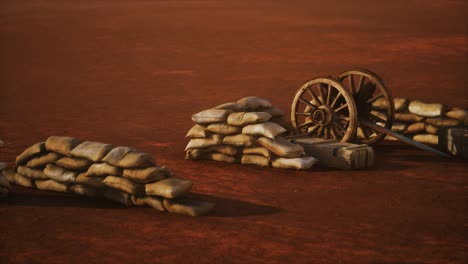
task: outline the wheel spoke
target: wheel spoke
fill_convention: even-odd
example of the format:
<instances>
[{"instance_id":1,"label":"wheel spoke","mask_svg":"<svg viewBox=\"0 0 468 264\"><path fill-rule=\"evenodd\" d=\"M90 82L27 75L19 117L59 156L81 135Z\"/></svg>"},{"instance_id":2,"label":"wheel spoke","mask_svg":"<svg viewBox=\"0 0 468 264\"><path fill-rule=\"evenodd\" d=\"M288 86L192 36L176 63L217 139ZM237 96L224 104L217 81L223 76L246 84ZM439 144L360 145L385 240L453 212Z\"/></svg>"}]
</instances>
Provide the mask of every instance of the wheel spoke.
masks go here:
<instances>
[{"instance_id":1,"label":"wheel spoke","mask_svg":"<svg viewBox=\"0 0 468 264\"><path fill-rule=\"evenodd\" d=\"M335 112L337 112L349 106L348 105L347 103L344 104L339 107L340 108L335 109Z\"/></svg>"},{"instance_id":2,"label":"wheel spoke","mask_svg":"<svg viewBox=\"0 0 468 264\"><path fill-rule=\"evenodd\" d=\"M337 116L338 119L344 120L349 122L350 120L350 118L345 116Z\"/></svg>"},{"instance_id":3,"label":"wheel spoke","mask_svg":"<svg viewBox=\"0 0 468 264\"><path fill-rule=\"evenodd\" d=\"M377 95L373 97L368 100L367 99L367 103L371 103L379 99L380 98L384 97L384 94L380 94L378 95Z\"/></svg>"},{"instance_id":4,"label":"wheel spoke","mask_svg":"<svg viewBox=\"0 0 468 264\"><path fill-rule=\"evenodd\" d=\"M381 122L385 124L387 121L371 113L370 112L370 117L379 122Z\"/></svg>"},{"instance_id":5,"label":"wheel spoke","mask_svg":"<svg viewBox=\"0 0 468 264\"><path fill-rule=\"evenodd\" d=\"M354 85L354 82L353 75L349 75L349 84L352 96L353 95L356 93Z\"/></svg>"},{"instance_id":6,"label":"wheel spoke","mask_svg":"<svg viewBox=\"0 0 468 264\"><path fill-rule=\"evenodd\" d=\"M311 107L313 108L311 109L316 109L317 107L301 97L300 96L299 100L308 105Z\"/></svg>"},{"instance_id":7,"label":"wheel spoke","mask_svg":"<svg viewBox=\"0 0 468 264\"><path fill-rule=\"evenodd\" d=\"M296 115L301 115L310 116L313 114L309 112L295 112Z\"/></svg>"},{"instance_id":8,"label":"wheel spoke","mask_svg":"<svg viewBox=\"0 0 468 264\"><path fill-rule=\"evenodd\" d=\"M308 126L310 126L314 123L311 121L309 122L307 122L302 124L297 127L300 128L300 129Z\"/></svg>"},{"instance_id":9,"label":"wheel spoke","mask_svg":"<svg viewBox=\"0 0 468 264\"><path fill-rule=\"evenodd\" d=\"M364 76L361 75L359 79L357 90L359 91L361 88L364 82Z\"/></svg>"},{"instance_id":10,"label":"wheel spoke","mask_svg":"<svg viewBox=\"0 0 468 264\"><path fill-rule=\"evenodd\" d=\"M321 126L320 125L318 132L317 133L317 137L321 137L323 132L323 128L325 127Z\"/></svg>"},{"instance_id":11,"label":"wheel spoke","mask_svg":"<svg viewBox=\"0 0 468 264\"><path fill-rule=\"evenodd\" d=\"M307 92L311 95L312 99L317 103L315 104L319 104L322 103L323 104L321 100L319 100L314 92L311 87L308 87L307 90Z\"/></svg>"},{"instance_id":12,"label":"wheel spoke","mask_svg":"<svg viewBox=\"0 0 468 264\"><path fill-rule=\"evenodd\" d=\"M328 89L327 94L326 105L329 105L330 104L331 90L331 84L328 84Z\"/></svg>"},{"instance_id":13,"label":"wheel spoke","mask_svg":"<svg viewBox=\"0 0 468 264\"><path fill-rule=\"evenodd\" d=\"M333 138L336 139L338 138L335 131L334 127L330 127L330 132Z\"/></svg>"},{"instance_id":14,"label":"wheel spoke","mask_svg":"<svg viewBox=\"0 0 468 264\"><path fill-rule=\"evenodd\" d=\"M307 132L309 135L313 135L313 134L320 126L318 125L316 125L312 127L309 127Z\"/></svg>"},{"instance_id":15,"label":"wheel spoke","mask_svg":"<svg viewBox=\"0 0 468 264\"><path fill-rule=\"evenodd\" d=\"M324 126L324 135L327 140L329 137L329 130L327 125L325 128Z\"/></svg>"},{"instance_id":16,"label":"wheel spoke","mask_svg":"<svg viewBox=\"0 0 468 264\"><path fill-rule=\"evenodd\" d=\"M342 96L342 94L338 92L338 93L334 100L330 106L332 108L333 108L337 101L340 96Z\"/></svg>"},{"instance_id":17,"label":"wheel spoke","mask_svg":"<svg viewBox=\"0 0 468 264\"><path fill-rule=\"evenodd\" d=\"M325 102L323 92L322 82L321 84L320 82L319 87L319 97L318 97L320 101L322 104L322 106Z\"/></svg>"},{"instance_id":18,"label":"wheel spoke","mask_svg":"<svg viewBox=\"0 0 468 264\"><path fill-rule=\"evenodd\" d=\"M369 133L366 127L362 126L360 127L362 131L365 138L365 139L369 139L370 137Z\"/></svg>"},{"instance_id":19,"label":"wheel spoke","mask_svg":"<svg viewBox=\"0 0 468 264\"><path fill-rule=\"evenodd\" d=\"M336 126L334 127L337 127L343 135L346 133L346 130L343 126L342 128L342 125L335 121L332 123Z\"/></svg>"}]
</instances>

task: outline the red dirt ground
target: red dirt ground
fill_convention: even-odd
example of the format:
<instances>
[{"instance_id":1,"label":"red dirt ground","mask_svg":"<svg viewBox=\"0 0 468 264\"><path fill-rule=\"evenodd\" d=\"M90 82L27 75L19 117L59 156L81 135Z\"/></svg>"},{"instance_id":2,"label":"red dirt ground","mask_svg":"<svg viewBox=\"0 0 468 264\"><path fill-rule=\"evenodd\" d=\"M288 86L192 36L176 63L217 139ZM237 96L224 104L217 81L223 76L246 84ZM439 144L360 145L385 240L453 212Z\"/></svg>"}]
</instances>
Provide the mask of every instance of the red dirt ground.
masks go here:
<instances>
[{"instance_id":1,"label":"red dirt ground","mask_svg":"<svg viewBox=\"0 0 468 264\"><path fill-rule=\"evenodd\" d=\"M467 1L445 0L347 1L102 1L3 1L0 5L0 137L7 143L0 151L0 160L10 161L25 148L52 135L68 135L85 139L132 146L155 155L160 164L168 165L177 176L195 181L193 191L218 204L213 216L196 218L160 213L149 208L125 208L108 201L16 188L8 199L0 203L0 263L327 263L467 263L467 162L460 160L446 160L402 144L382 144L375 146L377 164L369 170L347 172L318 167L306 172L270 169L213 162L184 161L185 132L192 126L190 115L204 109L249 95L263 96L287 112L297 87L318 75L336 75L355 66L372 69L384 78L396 97L409 97L467 107L468 60Z\"/></svg>"}]
</instances>

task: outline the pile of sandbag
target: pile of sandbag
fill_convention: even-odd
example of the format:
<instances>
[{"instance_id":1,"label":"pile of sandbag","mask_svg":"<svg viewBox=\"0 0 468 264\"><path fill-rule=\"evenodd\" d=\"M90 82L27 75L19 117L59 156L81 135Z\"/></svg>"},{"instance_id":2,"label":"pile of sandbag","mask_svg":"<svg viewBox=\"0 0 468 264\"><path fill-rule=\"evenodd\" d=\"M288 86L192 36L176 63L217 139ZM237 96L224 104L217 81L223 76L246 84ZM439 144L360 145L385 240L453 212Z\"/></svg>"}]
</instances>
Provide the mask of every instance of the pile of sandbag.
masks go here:
<instances>
[{"instance_id":1,"label":"pile of sandbag","mask_svg":"<svg viewBox=\"0 0 468 264\"><path fill-rule=\"evenodd\" d=\"M468 110L460 108L450 108L442 104L436 103L426 103L416 100L412 100L404 98L394 98L395 115L391 130L404 134L409 137L418 142L434 145L438 145L442 131L447 128L463 127L468 125ZM382 112L386 107L386 102L384 98L380 100L376 100L372 105L375 110L372 110L376 116L385 116ZM387 139L394 139L391 137L387 137Z\"/></svg>"},{"instance_id":2,"label":"pile of sandbag","mask_svg":"<svg viewBox=\"0 0 468 264\"><path fill-rule=\"evenodd\" d=\"M306 155L301 145L292 143L282 137L288 130L287 122L283 120L284 113L266 100L258 97L250 96L241 99L236 102L229 102L207 110L202 111L192 116L192 120L196 123L189 131L186 136L190 140L185 150L187 160L211 160L263 166L268 167L305 170L310 168L318 161L314 158Z\"/></svg>"},{"instance_id":3,"label":"pile of sandbag","mask_svg":"<svg viewBox=\"0 0 468 264\"><path fill-rule=\"evenodd\" d=\"M149 206L161 211L191 215L201 215L210 212L215 205L209 202L190 200L185 197L193 186L191 181L175 178L169 169L164 166L157 166L154 159L150 154L137 151L132 148L119 146L115 147L109 144L88 141L82 142L78 139L70 137L63 137L51 136L46 141L35 144L16 157L16 168L12 170L7 170L3 172L10 183L44 190L74 193L91 197L102 196L120 203L126 206Z\"/></svg>"}]
</instances>

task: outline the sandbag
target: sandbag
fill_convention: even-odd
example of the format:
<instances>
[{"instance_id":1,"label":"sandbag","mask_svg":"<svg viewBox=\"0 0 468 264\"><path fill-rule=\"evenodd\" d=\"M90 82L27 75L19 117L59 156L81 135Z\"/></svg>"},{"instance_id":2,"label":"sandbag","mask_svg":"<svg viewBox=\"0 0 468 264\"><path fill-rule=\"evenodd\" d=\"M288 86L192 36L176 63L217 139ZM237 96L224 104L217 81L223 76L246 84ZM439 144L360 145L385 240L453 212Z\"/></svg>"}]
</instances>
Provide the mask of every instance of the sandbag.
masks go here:
<instances>
[{"instance_id":1,"label":"sandbag","mask_svg":"<svg viewBox=\"0 0 468 264\"><path fill-rule=\"evenodd\" d=\"M429 124L426 123L424 129L425 127L425 131L430 134L438 134L440 130L440 128L436 126Z\"/></svg>"},{"instance_id":2,"label":"sandbag","mask_svg":"<svg viewBox=\"0 0 468 264\"><path fill-rule=\"evenodd\" d=\"M192 182L187 180L183 180L175 178L170 178L149 184L146 184L145 190L147 195L155 195L162 196L166 198L175 198L180 197L188 193L192 186Z\"/></svg>"},{"instance_id":3,"label":"sandbag","mask_svg":"<svg viewBox=\"0 0 468 264\"><path fill-rule=\"evenodd\" d=\"M28 148L19 155L16 158L16 164L19 165L27 163L33 157L46 152L45 143L46 142L42 142L35 144Z\"/></svg>"},{"instance_id":4,"label":"sandbag","mask_svg":"<svg viewBox=\"0 0 468 264\"><path fill-rule=\"evenodd\" d=\"M257 155L243 155L241 159L241 164L248 165L255 165L259 166L268 167L270 166L270 163L269 159L263 156Z\"/></svg>"},{"instance_id":5,"label":"sandbag","mask_svg":"<svg viewBox=\"0 0 468 264\"><path fill-rule=\"evenodd\" d=\"M247 111L247 107L241 104L233 102L229 102L220 105L216 107L213 108L216 109L220 109L229 110L235 112L242 112Z\"/></svg>"},{"instance_id":6,"label":"sandbag","mask_svg":"<svg viewBox=\"0 0 468 264\"><path fill-rule=\"evenodd\" d=\"M236 147L228 145L219 145L215 146L209 147L206 149L208 152L216 152L227 155L233 157L235 157L239 155L240 149Z\"/></svg>"},{"instance_id":7,"label":"sandbag","mask_svg":"<svg viewBox=\"0 0 468 264\"><path fill-rule=\"evenodd\" d=\"M403 112L407 111L410 101L409 99L405 98L395 98L394 101L394 108L396 112Z\"/></svg>"},{"instance_id":8,"label":"sandbag","mask_svg":"<svg viewBox=\"0 0 468 264\"><path fill-rule=\"evenodd\" d=\"M211 153L207 153L202 155L202 158L205 159L217 161L228 162L232 163L236 163L237 161L237 159L233 157L220 153L213 152Z\"/></svg>"},{"instance_id":9,"label":"sandbag","mask_svg":"<svg viewBox=\"0 0 468 264\"><path fill-rule=\"evenodd\" d=\"M405 134L415 134L420 133L424 131L425 131L425 123L423 122L418 122L416 123L410 124L407 128L405 132Z\"/></svg>"},{"instance_id":10,"label":"sandbag","mask_svg":"<svg viewBox=\"0 0 468 264\"><path fill-rule=\"evenodd\" d=\"M242 131L243 134L251 135L256 136L261 136L273 139L277 137L279 135L287 132L288 131L281 126L275 123L269 122L264 122L264 123L248 125L243 128Z\"/></svg>"},{"instance_id":11,"label":"sandbag","mask_svg":"<svg viewBox=\"0 0 468 264\"><path fill-rule=\"evenodd\" d=\"M225 136L222 142L223 144L241 147L241 146L248 147L252 146L254 145L257 138L257 137L252 136L243 134L239 134L235 135Z\"/></svg>"},{"instance_id":12,"label":"sandbag","mask_svg":"<svg viewBox=\"0 0 468 264\"><path fill-rule=\"evenodd\" d=\"M14 184L26 187L34 187L33 181L27 177L16 172L11 170L7 170L3 171L4 176L5 175L9 182Z\"/></svg>"},{"instance_id":13,"label":"sandbag","mask_svg":"<svg viewBox=\"0 0 468 264\"><path fill-rule=\"evenodd\" d=\"M87 170L91 165L92 163L93 162L87 159L79 158L63 157L55 162L55 164L61 167L72 170L77 170L82 171Z\"/></svg>"},{"instance_id":14,"label":"sandbag","mask_svg":"<svg viewBox=\"0 0 468 264\"><path fill-rule=\"evenodd\" d=\"M108 199L119 203L122 204L127 207L130 207L134 205L133 201L132 203L131 195L127 193L119 191L115 189L111 188L105 188L103 192L103 196Z\"/></svg>"},{"instance_id":15,"label":"sandbag","mask_svg":"<svg viewBox=\"0 0 468 264\"><path fill-rule=\"evenodd\" d=\"M432 125L442 127L448 127L459 126L461 122L459 120L451 118L438 117L436 118L430 118L426 119L426 123Z\"/></svg>"},{"instance_id":16,"label":"sandbag","mask_svg":"<svg viewBox=\"0 0 468 264\"><path fill-rule=\"evenodd\" d=\"M269 138L261 137L256 142L262 146L266 148L275 154L281 157L293 158L300 157L300 156L305 154L303 147L301 145L292 143L285 139L281 137L276 138L278 139L273 140Z\"/></svg>"},{"instance_id":17,"label":"sandbag","mask_svg":"<svg viewBox=\"0 0 468 264\"><path fill-rule=\"evenodd\" d=\"M207 137L208 134L205 127L201 125L196 124L196 125L192 127L186 135L185 137L188 138L203 138Z\"/></svg>"},{"instance_id":18,"label":"sandbag","mask_svg":"<svg viewBox=\"0 0 468 264\"><path fill-rule=\"evenodd\" d=\"M370 113L375 116L381 119L386 120L388 119L386 114L380 111L374 110L373 109Z\"/></svg>"},{"instance_id":19,"label":"sandbag","mask_svg":"<svg viewBox=\"0 0 468 264\"><path fill-rule=\"evenodd\" d=\"M134 151L135 151L135 149L128 147L120 146L112 149L102 160L103 161L115 166L116 166L119 161L128 153Z\"/></svg>"},{"instance_id":20,"label":"sandbag","mask_svg":"<svg viewBox=\"0 0 468 264\"><path fill-rule=\"evenodd\" d=\"M468 109L454 108L453 109L445 113L445 116L459 120L464 126L468 125Z\"/></svg>"},{"instance_id":21,"label":"sandbag","mask_svg":"<svg viewBox=\"0 0 468 264\"><path fill-rule=\"evenodd\" d=\"M76 194L90 197L94 197L98 196L98 191L94 188L87 185L81 184L75 184L69 187L69 188L71 192Z\"/></svg>"},{"instance_id":22,"label":"sandbag","mask_svg":"<svg viewBox=\"0 0 468 264\"><path fill-rule=\"evenodd\" d=\"M273 106L274 107L266 108L268 109L264 109L261 111L269 113L272 117L272 118L283 117L285 116L285 114L282 110L278 108Z\"/></svg>"},{"instance_id":23,"label":"sandbag","mask_svg":"<svg viewBox=\"0 0 468 264\"><path fill-rule=\"evenodd\" d=\"M192 116L192 119L195 123L200 124L221 123L226 122L228 115L233 111L221 109L209 109L200 112Z\"/></svg>"},{"instance_id":24,"label":"sandbag","mask_svg":"<svg viewBox=\"0 0 468 264\"><path fill-rule=\"evenodd\" d=\"M17 172L29 178L36 179L40 179L44 180L49 178L44 174L44 173L42 170L34 169L23 166L18 166L17 168Z\"/></svg>"},{"instance_id":25,"label":"sandbag","mask_svg":"<svg viewBox=\"0 0 468 264\"><path fill-rule=\"evenodd\" d=\"M100 160L106 156L110 151L113 147L111 144L106 144L98 142L86 141L85 141L74 148L70 153L70 155L74 157L83 158L96 162Z\"/></svg>"},{"instance_id":26,"label":"sandbag","mask_svg":"<svg viewBox=\"0 0 468 264\"><path fill-rule=\"evenodd\" d=\"M222 142L223 137L221 135L215 134L210 136L206 138L194 138L190 140L185 149L186 150L194 148L204 148L221 144Z\"/></svg>"},{"instance_id":27,"label":"sandbag","mask_svg":"<svg viewBox=\"0 0 468 264\"><path fill-rule=\"evenodd\" d=\"M409 125L404 123L398 122L393 122L392 125L391 130L394 131L398 132L402 132L406 131L406 130L408 126ZM383 124L382 125L383 127Z\"/></svg>"},{"instance_id":28,"label":"sandbag","mask_svg":"<svg viewBox=\"0 0 468 264\"><path fill-rule=\"evenodd\" d=\"M424 120L426 118L415 114L409 113L395 113L395 118L394 118L396 121L412 123L416 122L420 122Z\"/></svg>"},{"instance_id":29,"label":"sandbag","mask_svg":"<svg viewBox=\"0 0 468 264\"><path fill-rule=\"evenodd\" d=\"M251 124L264 122L269 120L272 116L268 113L264 112L235 112L237 113L232 113L228 116L227 121L228 124L234 126L243 126Z\"/></svg>"},{"instance_id":30,"label":"sandbag","mask_svg":"<svg viewBox=\"0 0 468 264\"><path fill-rule=\"evenodd\" d=\"M103 179L104 178L98 177L88 177L86 173L82 173L78 175L75 180L76 183L85 185L98 189L105 187L106 185L102 183Z\"/></svg>"},{"instance_id":31,"label":"sandbag","mask_svg":"<svg viewBox=\"0 0 468 264\"><path fill-rule=\"evenodd\" d=\"M154 158L151 154L142 152L129 152L119 161L117 162L116 166L123 168L134 168L143 167L154 166L155 164Z\"/></svg>"},{"instance_id":32,"label":"sandbag","mask_svg":"<svg viewBox=\"0 0 468 264\"><path fill-rule=\"evenodd\" d=\"M163 199L159 197L153 196L140 197L132 196L131 198L134 204L138 206L145 206L145 205L153 208L159 211L166 211L163 204Z\"/></svg>"},{"instance_id":33,"label":"sandbag","mask_svg":"<svg viewBox=\"0 0 468 264\"><path fill-rule=\"evenodd\" d=\"M69 154L81 141L78 139L71 137L51 136L46 140L45 145L46 149L49 151L57 152L57 153L68 156Z\"/></svg>"},{"instance_id":34,"label":"sandbag","mask_svg":"<svg viewBox=\"0 0 468 264\"><path fill-rule=\"evenodd\" d=\"M52 180L36 180L35 183L37 189L44 190L62 192L67 192L68 187L67 186L66 184Z\"/></svg>"},{"instance_id":35,"label":"sandbag","mask_svg":"<svg viewBox=\"0 0 468 264\"><path fill-rule=\"evenodd\" d=\"M118 176L122 175L122 169L108 164L106 163L93 163L86 172L87 176L92 176L99 177L111 175L118 175Z\"/></svg>"},{"instance_id":36,"label":"sandbag","mask_svg":"<svg viewBox=\"0 0 468 264\"><path fill-rule=\"evenodd\" d=\"M49 178L59 182L75 182L75 180L78 174L77 172L65 170L66 169L57 166L53 164L48 164L44 170L44 174Z\"/></svg>"},{"instance_id":37,"label":"sandbag","mask_svg":"<svg viewBox=\"0 0 468 264\"><path fill-rule=\"evenodd\" d=\"M142 184L133 181L129 179L123 177L111 176L107 176L102 182L103 184L115 189L123 191L127 193L139 196L143 196L144 194L144 188Z\"/></svg>"},{"instance_id":38,"label":"sandbag","mask_svg":"<svg viewBox=\"0 0 468 264\"><path fill-rule=\"evenodd\" d=\"M185 159L190 160L197 160L202 159L204 154L208 152L206 149L189 149L185 151L186 154Z\"/></svg>"},{"instance_id":39,"label":"sandbag","mask_svg":"<svg viewBox=\"0 0 468 264\"><path fill-rule=\"evenodd\" d=\"M62 158L63 156L59 154L52 152L50 152L44 155L32 159L27 162L26 166L32 168L41 168Z\"/></svg>"},{"instance_id":40,"label":"sandbag","mask_svg":"<svg viewBox=\"0 0 468 264\"><path fill-rule=\"evenodd\" d=\"M442 115L446 107L444 105L440 104L427 104L420 101L414 100L416 101L412 101L409 105L409 112L420 116L429 117L437 117Z\"/></svg>"},{"instance_id":41,"label":"sandbag","mask_svg":"<svg viewBox=\"0 0 468 264\"><path fill-rule=\"evenodd\" d=\"M273 160L272 165L275 168L293 169L300 170L306 170L310 168L317 163L317 159L313 158L315 157L303 156L305 157L293 158L280 158Z\"/></svg>"},{"instance_id":42,"label":"sandbag","mask_svg":"<svg viewBox=\"0 0 468 264\"><path fill-rule=\"evenodd\" d=\"M210 202L204 201L200 201L184 198L186 199L176 199L174 200L164 199L163 204L167 211L174 213L191 216L199 216L208 214L215 208L215 204Z\"/></svg>"},{"instance_id":43,"label":"sandbag","mask_svg":"<svg viewBox=\"0 0 468 264\"><path fill-rule=\"evenodd\" d=\"M2 173L4 172L0 172L0 187L7 188L7 189L11 189L11 187L9 183L8 178Z\"/></svg>"},{"instance_id":44,"label":"sandbag","mask_svg":"<svg viewBox=\"0 0 468 264\"><path fill-rule=\"evenodd\" d=\"M153 166L153 167L144 168L140 169L127 169L123 170L123 176L135 181L140 182L146 183L151 182L158 181L172 176L172 173L166 166L158 167Z\"/></svg>"},{"instance_id":45,"label":"sandbag","mask_svg":"<svg viewBox=\"0 0 468 264\"><path fill-rule=\"evenodd\" d=\"M249 97L244 97L236 102L242 105L243 105L250 111L264 109L273 107L272 106L272 104L268 101L265 99L259 97L253 96L247 96Z\"/></svg>"},{"instance_id":46,"label":"sandbag","mask_svg":"<svg viewBox=\"0 0 468 264\"><path fill-rule=\"evenodd\" d=\"M248 147L243 149L243 155L260 155L269 158L271 157L271 154L269 150L264 147Z\"/></svg>"},{"instance_id":47,"label":"sandbag","mask_svg":"<svg viewBox=\"0 0 468 264\"><path fill-rule=\"evenodd\" d=\"M4 170L7 166L7 163L5 162L1 162L0 160L0 171Z\"/></svg>"},{"instance_id":48,"label":"sandbag","mask_svg":"<svg viewBox=\"0 0 468 264\"><path fill-rule=\"evenodd\" d=\"M206 129L208 131L212 133L227 135L229 135L241 133L242 129L241 127L233 126L223 123L218 123L214 124L210 124Z\"/></svg>"},{"instance_id":49,"label":"sandbag","mask_svg":"<svg viewBox=\"0 0 468 264\"><path fill-rule=\"evenodd\" d=\"M439 137L437 135L429 134L420 134L414 136L413 139L414 140L418 142L426 144L437 145Z\"/></svg>"},{"instance_id":50,"label":"sandbag","mask_svg":"<svg viewBox=\"0 0 468 264\"><path fill-rule=\"evenodd\" d=\"M285 119L286 118L280 118L276 117L268 120L270 122L276 123L277 124L281 126L287 130L287 133L290 133L292 131L292 127L291 122Z\"/></svg>"}]
</instances>

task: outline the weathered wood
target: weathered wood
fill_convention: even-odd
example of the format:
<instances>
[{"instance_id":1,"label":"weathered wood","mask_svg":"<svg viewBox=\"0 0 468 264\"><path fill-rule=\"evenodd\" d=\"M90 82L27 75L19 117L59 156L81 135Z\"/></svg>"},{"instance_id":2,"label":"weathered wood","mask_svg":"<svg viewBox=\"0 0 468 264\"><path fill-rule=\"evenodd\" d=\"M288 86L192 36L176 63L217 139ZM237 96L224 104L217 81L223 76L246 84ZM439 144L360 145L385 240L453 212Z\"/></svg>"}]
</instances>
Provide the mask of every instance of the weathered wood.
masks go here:
<instances>
[{"instance_id":1,"label":"weathered wood","mask_svg":"<svg viewBox=\"0 0 468 264\"><path fill-rule=\"evenodd\" d=\"M461 157L464 159L468 159L468 128L446 128L443 129L439 138L439 148L443 151L455 156Z\"/></svg>"}]
</instances>

